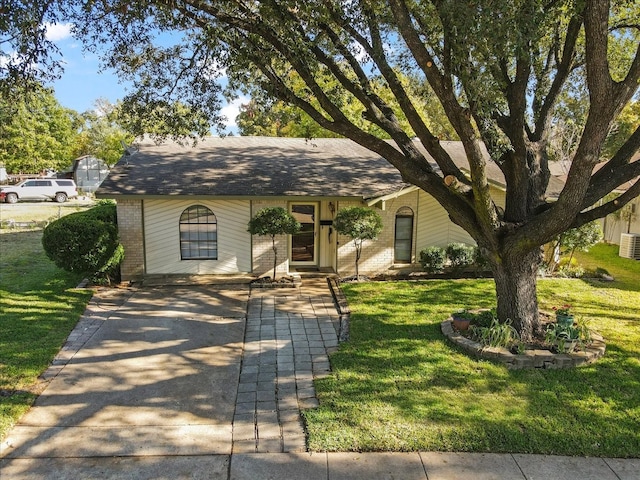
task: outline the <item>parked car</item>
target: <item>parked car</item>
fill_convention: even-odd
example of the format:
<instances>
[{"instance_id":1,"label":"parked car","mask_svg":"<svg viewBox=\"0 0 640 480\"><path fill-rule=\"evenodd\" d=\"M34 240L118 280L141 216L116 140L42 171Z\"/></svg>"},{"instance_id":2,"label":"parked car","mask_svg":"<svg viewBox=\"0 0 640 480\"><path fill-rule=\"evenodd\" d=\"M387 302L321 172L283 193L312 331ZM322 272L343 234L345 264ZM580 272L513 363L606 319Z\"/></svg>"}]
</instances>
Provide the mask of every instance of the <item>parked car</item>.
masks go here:
<instances>
[{"instance_id":1,"label":"parked car","mask_svg":"<svg viewBox=\"0 0 640 480\"><path fill-rule=\"evenodd\" d=\"M2 187L0 190L0 200L9 203L15 203L19 200L54 200L59 203L63 203L69 198L73 198L78 196L76 185L74 181L69 179L41 178L26 180L16 185L8 187Z\"/></svg>"}]
</instances>

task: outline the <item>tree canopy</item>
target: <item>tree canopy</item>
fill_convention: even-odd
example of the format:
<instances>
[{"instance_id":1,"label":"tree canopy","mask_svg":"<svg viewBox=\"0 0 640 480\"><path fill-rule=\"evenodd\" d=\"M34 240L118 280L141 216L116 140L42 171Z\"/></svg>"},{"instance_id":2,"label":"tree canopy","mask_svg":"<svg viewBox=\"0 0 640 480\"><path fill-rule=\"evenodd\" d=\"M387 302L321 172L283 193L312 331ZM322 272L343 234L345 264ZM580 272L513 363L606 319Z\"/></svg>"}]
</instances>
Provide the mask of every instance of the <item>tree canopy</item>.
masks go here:
<instances>
[{"instance_id":1,"label":"tree canopy","mask_svg":"<svg viewBox=\"0 0 640 480\"><path fill-rule=\"evenodd\" d=\"M98 99L95 103L95 109L83 113L80 117L81 123L74 142L74 151L75 157L86 155L92 155L103 160L107 165L112 166L120 159L124 151L123 143L128 145L134 140L134 136L123 128L123 122L119 113L118 105L114 105L105 99Z\"/></svg>"},{"instance_id":2,"label":"tree canopy","mask_svg":"<svg viewBox=\"0 0 640 480\"><path fill-rule=\"evenodd\" d=\"M39 86L32 91L16 95L0 96L0 158L9 172L37 173L47 169L57 170L66 167L74 157L74 138L78 116L75 111L62 107L55 98L51 90Z\"/></svg>"},{"instance_id":3,"label":"tree canopy","mask_svg":"<svg viewBox=\"0 0 640 480\"><path fill-rule=\"evenodd\" d=\"M610 130L637 92L640 75L640 4L627 0L365 0L343 1L255 0L153 0L137 3L109 0L93 2L79 0L68 2L37 2L35 25L40 25L48 8L54 21L62 13L75 24L75 33L104 57L105 63L133 82L136 96L143 106L179 100L191 111L217 121L221 93L247 89L298 108L325 129L348 138L383 156L411 183L433 196L448 212L450 219L471 234L490 264L496 283L499 319L510 318L525 340L539 324L535 277L541 258L541 246L569 227L577 227L620 208L640 193L639 181L614 201L605 201L591 208L617 187L640 176L640 162L633 160L640 144L640 129L637 125L621 139L596 172ZM557 199L548 199L550 138L563 99L583 95L589 102L572 151L566 185ZM399 72L431 90L463 145L470 167L463 171L452 161ZM31 63L43 55L40 35L28 46L32 30L13 11L6 25L0 27L0 33ZM507 204L501 209L491 196L486 162L491 161L503 172ZM355 104L364 123L357 122L346 113ZM224 76L228 82L224 88L217 80ZM414 136L433 160L424 155Z\"/></svg>"}]
</instances>

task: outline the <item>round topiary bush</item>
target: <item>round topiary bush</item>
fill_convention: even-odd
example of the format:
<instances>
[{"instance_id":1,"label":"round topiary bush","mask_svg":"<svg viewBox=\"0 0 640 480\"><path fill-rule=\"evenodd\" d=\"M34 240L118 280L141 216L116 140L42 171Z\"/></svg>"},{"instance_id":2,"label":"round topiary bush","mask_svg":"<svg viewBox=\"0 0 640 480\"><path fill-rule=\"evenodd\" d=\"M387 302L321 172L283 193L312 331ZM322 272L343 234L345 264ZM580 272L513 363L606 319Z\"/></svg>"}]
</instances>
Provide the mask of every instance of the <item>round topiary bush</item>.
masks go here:
<instances>
[{"instance_id":1,"label":"round topiary bush","mask_svg":"<svg viewBox=\"0 0 640 480\"><path fill-rule=\"evenodd\" d=\"M80 212L68 215L57 220L48 225L43 232L42 243L46 254L57 266L67 271L81 273L91 276L93 281L109 283L119 277L119 266L124 256L124 250L118 239L115 204L108 204L104 203L84 212Z\"/></svg>"},{"instance_id":2,"label":"round topiary bush","mask_svg":"<svg viewBox=\"0 0 640 480\"><path fill-rule=\"evenodd\" d=\"M474 247L461 243L451 243L446 248L446 253L453 271L458 271L474 263Z\"/></svg>"},{"instance_id":3,"label":"round topiary bush","mask_svg":"<svg viewBox=\"0 0 640 480\"><path fill-rule=\"evenodd\" d=\"M438 273L443 271L447 256L444 248L435 246L424 248L420 253L420 262L423 269L428 273Z\"/></svg>"}]
</instances>

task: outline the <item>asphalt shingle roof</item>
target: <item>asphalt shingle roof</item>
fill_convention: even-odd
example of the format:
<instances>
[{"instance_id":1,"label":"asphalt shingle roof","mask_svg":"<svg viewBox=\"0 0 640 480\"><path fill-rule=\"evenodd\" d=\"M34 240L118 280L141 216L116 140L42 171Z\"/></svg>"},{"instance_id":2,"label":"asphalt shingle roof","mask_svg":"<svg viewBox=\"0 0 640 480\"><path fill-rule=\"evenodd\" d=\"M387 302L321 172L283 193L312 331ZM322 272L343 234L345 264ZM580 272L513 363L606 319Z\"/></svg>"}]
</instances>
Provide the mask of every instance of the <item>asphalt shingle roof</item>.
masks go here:
<instances>
[{"instance_id":1,"label":"asphalt shingle roof","mask_svg":"<svg viewBox=\"0 0 640 480\"><path fill-rule=\"evenodd\" d=\"M390 194L409 186L401 177L400 173L382 157L348 139L313 139L265 137L230 137L208 137L201 140L194 146L168 142L157 144L148 137L135 144L137 151L119 161L97 191L98 197L137 196L211 195L218 196L265 196L344 197L373 198ZM469 169L461 142L441 142L460 168ZM488 176L501 185L504 181L501 171L494 163L488 161Z\"/></svg>"}]
</instances>

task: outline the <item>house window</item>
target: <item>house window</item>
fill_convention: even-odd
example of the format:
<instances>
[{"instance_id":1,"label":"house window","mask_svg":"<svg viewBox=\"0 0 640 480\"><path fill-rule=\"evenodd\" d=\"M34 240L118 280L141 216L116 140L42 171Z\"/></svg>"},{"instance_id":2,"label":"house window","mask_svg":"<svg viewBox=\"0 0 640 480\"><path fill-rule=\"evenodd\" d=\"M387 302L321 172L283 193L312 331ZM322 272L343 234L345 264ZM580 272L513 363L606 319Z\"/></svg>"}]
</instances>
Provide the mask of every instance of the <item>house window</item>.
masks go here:
<instances>
[{"instance_id":1,"label":"house window","mask_svg":"<svg viewBox=\"0 0 640 480\"><path fill-rule=\"evenodd\" d=\"M402 207L396 212L395 226L394 249L394 263L411 263L412 257L412 244L413 230L414 214L412 209L408 207Z\"/></svg>"},{"instance_id":2,"label":"house window","mask_svg":"<svg viewBox=\"0 0 640 480\"><path fill-rule=\"evenodd\" d=\"M217 260L217 219L213 212L207 207L200 205L196 205L188 208L181 214L179 227L180 233L181 260L206 259L213 260Z\"/></svg>"}]
</instances>

